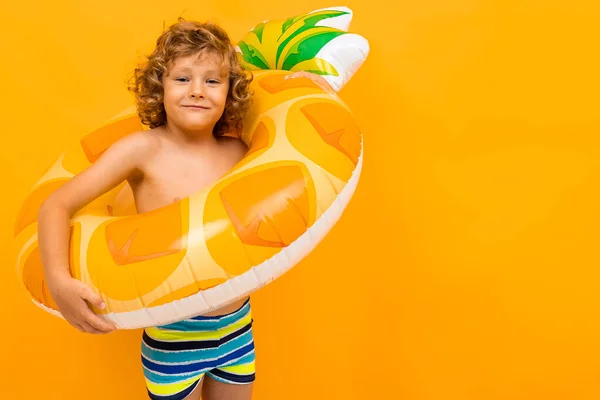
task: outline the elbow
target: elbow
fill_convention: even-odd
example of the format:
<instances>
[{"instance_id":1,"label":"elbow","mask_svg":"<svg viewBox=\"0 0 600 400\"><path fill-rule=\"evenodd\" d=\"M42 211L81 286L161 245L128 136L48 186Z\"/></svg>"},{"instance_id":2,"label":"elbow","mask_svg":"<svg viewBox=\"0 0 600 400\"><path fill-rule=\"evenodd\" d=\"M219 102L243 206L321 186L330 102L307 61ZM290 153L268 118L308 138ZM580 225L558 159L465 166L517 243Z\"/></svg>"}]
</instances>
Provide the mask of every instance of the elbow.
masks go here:
<instances>
[{"instance_id":1,"label":"elbow","mask_svg":"<svg viewBox=\"0 0 600 400\"><path fill-rule=\"evenodd\" d=\"M38 221L42 220L48 215L53 215L62 211L70 217L71 215L67 207L58 201L52 196L48 197L41 205L38 211Z\"/></svg>"},{"instance_id":2,"label":"elbow","mask_svg":"<svg viewBox=\"0 0 600 400\"><path fill-rule=\"evenodd\" d=\"M53 203L49 200L51 199L46 199L41 205L38 210L38 221L42 221L45 217L51 211L53 207Z\"/></svg>"}]
</instances>

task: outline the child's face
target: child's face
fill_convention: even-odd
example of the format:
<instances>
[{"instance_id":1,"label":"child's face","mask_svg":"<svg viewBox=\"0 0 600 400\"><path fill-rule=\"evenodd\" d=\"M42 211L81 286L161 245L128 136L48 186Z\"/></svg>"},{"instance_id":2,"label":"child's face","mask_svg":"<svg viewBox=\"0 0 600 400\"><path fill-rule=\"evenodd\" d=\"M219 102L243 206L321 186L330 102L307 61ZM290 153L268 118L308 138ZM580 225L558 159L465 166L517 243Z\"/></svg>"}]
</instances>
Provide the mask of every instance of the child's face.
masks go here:
<instances>
[{"instance_id":1,"label":"child's face","mask_svg":"<svg viewBox=\"0 0 600 400\"><path fill-rule=\"evenodd\" d=\"M194 130L212 130L224 112L229 88L229 66L227 61L223 62L221 57L211 54L194 55L179 57L173 62L163 78L164 98L164 105L167 117L167 121L185 129Z\"/></svg>"}]
</instances>

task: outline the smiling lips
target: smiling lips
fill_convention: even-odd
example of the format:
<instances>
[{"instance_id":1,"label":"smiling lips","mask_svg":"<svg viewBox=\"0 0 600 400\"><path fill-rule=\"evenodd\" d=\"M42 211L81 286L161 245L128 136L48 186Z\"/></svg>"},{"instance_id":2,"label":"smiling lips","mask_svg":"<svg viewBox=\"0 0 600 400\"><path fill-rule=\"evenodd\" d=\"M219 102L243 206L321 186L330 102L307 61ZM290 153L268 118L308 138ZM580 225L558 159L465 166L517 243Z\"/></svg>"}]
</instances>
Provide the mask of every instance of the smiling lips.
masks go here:
<instances>
[{"instance_id":1,"label":"smiling lips","mask_svg":"<svg viewBox=\"0 0 600 400\"><path fill-rule=\"evenodd\" d=\"M186 105L182 107L200 110L204 110L208 109L208 107L197 105Z\"/></svg>"}]
</instances>

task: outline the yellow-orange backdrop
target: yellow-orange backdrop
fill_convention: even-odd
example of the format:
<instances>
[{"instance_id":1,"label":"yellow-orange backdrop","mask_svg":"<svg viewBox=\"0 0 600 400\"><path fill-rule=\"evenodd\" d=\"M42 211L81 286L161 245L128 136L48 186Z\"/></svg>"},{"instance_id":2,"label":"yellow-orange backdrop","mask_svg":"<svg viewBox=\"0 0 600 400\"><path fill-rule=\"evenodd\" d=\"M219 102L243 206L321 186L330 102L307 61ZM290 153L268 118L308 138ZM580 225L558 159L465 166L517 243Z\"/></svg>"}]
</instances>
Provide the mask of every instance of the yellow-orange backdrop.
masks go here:
<instances>
[{"instance_id":1,"label":"yellow-orange backdrop","mask_svg":"<svg viewBox=\"0 0 600 400\"><path fill-rule=\"evenodd\" d=\"M404 399L408 400L501 399L579 400L600 399L600 277L598 249L600 154L599 72L600 5L597 1L517 0L431 0L394 2L349 0L337 3L309 0L289 3L282 1L46 1L3 2L0 28L2 141L0 160L3 179L0 240L1 376L3 399L146 399L139 357L140 331L124 331L105 336L84 335L29 303L19 287L10 250L12 225L20 202L41 172L67 145L131 103L124 83L137 58L150 50L157 35L178 17L222 22L234 40L263 19L280 18L327 6L345 4L356 12L351 29L369 39L372 51L367 62L341 94L356 113L364 131L366 148L364 173L356 195L340 222L312 255L282 278L253 295L258 372L254 399Z\"/></svg>"}]
</instances>

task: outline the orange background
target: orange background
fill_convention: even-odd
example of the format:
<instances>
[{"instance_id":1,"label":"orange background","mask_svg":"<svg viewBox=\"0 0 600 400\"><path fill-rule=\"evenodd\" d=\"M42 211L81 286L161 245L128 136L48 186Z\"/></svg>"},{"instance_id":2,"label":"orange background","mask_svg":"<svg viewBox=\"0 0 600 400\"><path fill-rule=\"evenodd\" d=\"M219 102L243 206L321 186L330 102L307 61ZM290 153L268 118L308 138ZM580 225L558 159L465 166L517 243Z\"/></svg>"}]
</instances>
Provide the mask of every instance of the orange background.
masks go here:
<instances>
[{"instance_id":1,"label":"orange background","mask_svg":"<svg viewBox=\"0 0 600 400\"><path fill-rule=\"evenodd\" d=\"M354 111L364 131L366 150L363 176L355 196L338 225L305 261L253 296L258 372L254 399L404 399L408 400L501 399L600 399L600 272L599 266L600 86L598 53L600 10L598 1L434 0L392 2L353 0L336 3L309 0L288 4L282 1L46 1L3 2L0 28L2 141L0 159L3 178L0 295L2 315L0 376L3 399L145 399L146 395L139 358L140 331L122 331L103 337L82 334L28 302L18 283L11 251L12 226L19 204L45 167L68 145L131 103L124 83L138 56L149 52L158 34L178 17L221 22L235 40L263 19L282 18L327 6L345 4L356 12L351 30L365 36L372 44L369 59L341 94Z\"/></svg>"}]
</instances>

